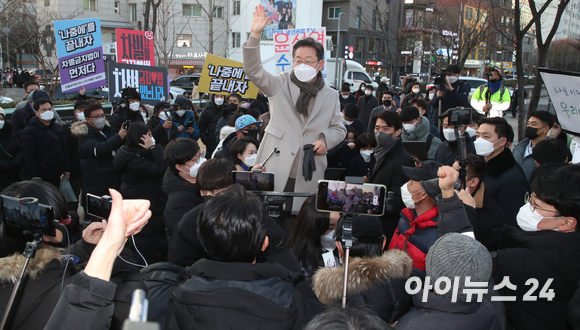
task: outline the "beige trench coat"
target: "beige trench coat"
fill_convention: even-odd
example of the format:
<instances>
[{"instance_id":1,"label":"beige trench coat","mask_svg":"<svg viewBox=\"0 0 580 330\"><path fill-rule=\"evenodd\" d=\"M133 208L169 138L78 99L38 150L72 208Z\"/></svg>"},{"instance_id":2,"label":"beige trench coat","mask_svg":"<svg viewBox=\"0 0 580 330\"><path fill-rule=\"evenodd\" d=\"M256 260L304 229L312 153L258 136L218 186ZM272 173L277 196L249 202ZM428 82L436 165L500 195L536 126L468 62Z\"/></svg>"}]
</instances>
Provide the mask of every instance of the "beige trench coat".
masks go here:
<instances>
[{"instance_id":1,"label":"beige trench coat","mask_svg":"<svg viewBox=\"0 0 580 330\"><path fill-rule=\"evenodd\" d=\"M301 90L291 81L289 72L284 72L277 76L269 73L263 68L260 53L260 46L250 47L243 43L243 55L244 71L253 83L269 97L270 120L259 148L256 163L262 163L276 146L280 150L280 154L272 157L266 165L267 171L275 173L275 191L283 191L289 177L294 159L298 154L299 160L294 191L316 194L318 180L322 180L327 166L327 160L326 155L315 155L316 165L316 170L311 181L306 182L302 172L303 146L322 139L326 144L328 150L332 149L345 139L346 129L342 122L338 92L326 86L319 91L315 99L311 114L307 122L303 125L303 119L294 108ZM295 198L293 204L293 213L300 209L305 198Z\"/></svg>"}]
</instances>

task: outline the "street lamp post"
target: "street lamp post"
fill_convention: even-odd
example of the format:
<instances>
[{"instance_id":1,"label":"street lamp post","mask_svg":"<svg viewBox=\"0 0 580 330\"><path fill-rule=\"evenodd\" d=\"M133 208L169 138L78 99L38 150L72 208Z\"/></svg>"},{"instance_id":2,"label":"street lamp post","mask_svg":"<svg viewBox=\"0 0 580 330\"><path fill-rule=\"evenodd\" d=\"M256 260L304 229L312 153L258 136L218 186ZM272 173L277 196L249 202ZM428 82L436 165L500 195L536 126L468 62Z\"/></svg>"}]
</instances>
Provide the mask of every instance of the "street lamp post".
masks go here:
<instances>
[{"instance_id":1,"label":"street lamp post","mask_svg":"<svg viewBox=\"0 0 580 330\"><path fill-rule=\"evenodd\" d=\"M341 51L340 42L340 28L341 16L345 14L341 11L339 14L337 25L337 43L335 55L335 86L336 90L339 90L339 84L341 80L339 77L339 71L340 73L339 66L339 52ZM340 63L342 62L341 60Z\"/></svg>"}]
</instances>

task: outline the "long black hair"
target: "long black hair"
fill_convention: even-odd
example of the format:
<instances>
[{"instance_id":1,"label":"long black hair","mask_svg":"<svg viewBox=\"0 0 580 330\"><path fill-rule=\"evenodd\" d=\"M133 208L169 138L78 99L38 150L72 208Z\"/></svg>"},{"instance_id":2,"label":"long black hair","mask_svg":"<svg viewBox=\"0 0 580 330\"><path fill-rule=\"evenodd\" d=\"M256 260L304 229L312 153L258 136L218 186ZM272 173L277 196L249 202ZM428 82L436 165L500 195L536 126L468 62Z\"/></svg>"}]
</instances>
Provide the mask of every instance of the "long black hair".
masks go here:
<instances>
[{"instance_id":1,"label":"long black hair","mask_svg":"<svg viewBox=\"0 0 580 330\"><path fill-rule=\"evenodd\" d=\"M324 212L320 212L316 210L316 195L311 195L304 202L297 216L295 226L287 245L292 249L296 257L311 278L317 269L324 266L324 262L322 258L322 253L321 236L328 230L330 221L329 217L330 213Z\"/></svg>"},{"instance_id":2,"label":"long black hair","mask_svg":"<svg viewBox=\"0 0 580 330\"><path fill-rule=\"evenodd\" d=\"M138 148L142 147L138 144L142 144L143 142L141 139L144 135L150 132L149 128L146 124L142 123L133 123L128 128L124 144L129 147Z\"/></svg>"}]
</instances>

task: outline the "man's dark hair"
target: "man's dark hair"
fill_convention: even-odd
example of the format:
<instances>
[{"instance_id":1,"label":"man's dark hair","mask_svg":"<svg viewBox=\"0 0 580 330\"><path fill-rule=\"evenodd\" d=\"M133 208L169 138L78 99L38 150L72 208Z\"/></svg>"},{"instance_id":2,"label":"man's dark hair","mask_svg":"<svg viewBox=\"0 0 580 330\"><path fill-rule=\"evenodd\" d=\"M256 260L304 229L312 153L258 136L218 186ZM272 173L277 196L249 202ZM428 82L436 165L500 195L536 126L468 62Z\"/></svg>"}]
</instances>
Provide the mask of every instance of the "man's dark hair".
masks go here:
<instances>
[{"instance_id":1,"label":"man's dark hair","mask_svg":"<svg viewBox=\"0 0 580 330\"><path fill-rule=\"evenodd\" d=\"M245 136L244 136L235 141L230 148L230 154L231 158L235 165L236 164L240 164L242 161L238 158L238 154L243 154L249 144L254 144L258 150L259 146L259 142L255 139L253 137Z\"/></svg>"},{"instance_id":2,"label":"man's dark hair","mask_svg":"<svg viewBox=\"0 0 580 330\"><path fill-rule=\"evenodd\" d=\"M176 176L180 173L175 167L175 165L182 165L191 160L197 155L200 149L199 146L195 140L187 138L177 138L169 142L166 146L164 152L164 162L168 167Z\"/></svg>"},{"instance_id":3,"label":"man's dark hair","mask_svg":"<svg viewBox=\"0 0 580 330\"><path fill-rule=\"evenodd\" d=\"M487 163L484 158L478 155L474 154L468 154L466 158L467 158L467 176L471 178L477 177L481 183L487 174L488 168Z\"/></svg>"},{"instance_id":4,"label":"man's dark hair","mask_svg":"<svg viewBox=\"0 0 580 330\"><path fill-rule=\"evenodd\" d=\"M402 127L402 120L400 115L394 111L388 110L382 110L375 114L372 119L373 121L373 126L375 125L378 118L380 118L384 120L388 126L393 126L395 129L395 131L401 129Z\"/></svg>"},{"instance_id":5,"label":"man's dark hair","mask_svg":"<svg viewBox=\"0 0 580 330\"><path fill-rule=\"evenodd\" d=\"M228 126L235 127L235 123L237 119L244 115L241 111L239 111L237 112L231 116L228 122Z\"/></svg>"},{"instance_id":6,"label":"man's dark hair","mask_svg":"<svg viewBox=\"0 0 580 330\"><path fill-rule=\"evenodd\" d=\"M344 309L335 307L334 308L330 308L314 317L306 326L303 330L379 330L392 329L393 327L387 323L376 314L368 310L349 307Z\"/></svg>"},{"instance_id":7,"label":"man's dark hair","mask_svg":"<svg viewBox=\"0 0 580 330\"><path fill-rule=\"evenodd\" d=\"M420 86L420 82L416 81L412 83L412 87L417 86L421 87Z\"/></svg>"},{"instance_id":8,"label":"man's dark hair","mask_svg":"<svg viewBox=\"0 0 580 330\"><path fill-rule=\"evenodd\" d=\"M532 150L532 155L535 161L539 163L540 165L546 162L565 162L568 156L568 149L566 145L562 140L558 139L546 139L537 143Z\"/></svg>"},{"instance_id":9,"label":"man's dark hair","mask_svg":"<svg viewBox=\"0 0 580 330\"><path fill-rule=\"evenodd\" d=\"M196 180L197 187L201 190L208 191L220 190L232 185L232 174L231 172L236 170L235 166L229 159L221 158L211 159L205 162L200 166Z\"/></svg>"},{"instance_id":10,"label":"man's dark hair","mask_svg":"<svg viewBox=\"0 0 580 330\"><path fill-rule=\"evenodd\" d=\"M44 98L43 98L35 101L33 105L33 109L36 111L38 111L41 105L48 103L52 106L53 106L53 104L51 100Z\"/></svg>"},{"instance_id":11,"label":"man's dark hair","mask_svg":"<svg viewBox=\"0 0 580 330\"><path fill-rule=\"evenodd\" d=\"M140 144L143 144L143 141L141 139L145 134L149 133L150 129L146 124L142 123L134 123L129 126L125 139L124 144L130 147L137 148L141 148Z\"/></svg>"},{"instance_id":12,"label":"man's dark hair","mask_svg":"<svg viewBox=\"0 0 580 330\"><path fill-rule=\"evenodd\" d=\"M317 58L317 60L322 60L324 57L324 50L323 45L319 42L312 38L308 37L300 40L295 43L293 47L292 54L292 56L294 59L296 50L301 47L309 47L315 49Z\"/></svg>"},{"instance_id":13,"label":"man's dark hair","mask_svg":"<svg viewBox=\"0 0 580 330\"><path fill-rule=\"evenodd\" d=\"M242 96L236 93L233 93L229 95L228 100L230 97L234 97L237 98L237 99L241 104L242 100Z\"/></svg>"},{"instance_id":14,"label":"man's dark hair","mask_svg":"<svg viewBox=\"0 0 580 330\"><path fill-rule=\"evenodd\" d=\"M198 222L198 234L201 244L212 260L227 262L239 262L252 263L260 253L267 234L267 227L264 215L264 208L260 199L256 195L246 192L246 188L236 184L219 193L207 203L199 215Z\"/></svg>"},{"instance_id":15,"label":"man's dark hair","mask_svg":"<svg viewBox=\"0 0 580 330\"><path fill-rule=\"evenodd\" d=\"M394 93L391 91L387 91L385 92L381 95L381 99L383 94L384 95L386 94L391 95L391 96L394 100Z\"/></svg>"},{"instance_id":16,"label":"man's dark hair","mask_svg":"<svg viewBox=\"0 0 580 330\"><path fill-rule=\"evenodd\" d=\"M580 189L577 188L580 186L580 164L565 166L548 175L541 175L537 177L531 182L530 187L531 192L542 201L554 207L558 212L560 216L573 217L580 222Z\"/></svg>"},{"instance_id":17,"label":"man's dark hair","mask_svg":"<svg viewBox=\"0 0 580 330\"><path fill-rule=\"evenodd\" d=\"M414 98L409 101L408 105L413 106L419 107L424 110L426 111L427 110L427 106L426 101L422 98Z\"/></svg>"},{"instance_id":18,"label":"man's dark hair","mask_svg":"<svg viewBox=\"0 0 580 330\"><path fill-rule=\"evenodd\" d=\"M350 84L345 82L345 83L342 84L341 91L346 92L350 92Z\"/></svg>"},{"instance_id":19,"label":"man's dark hair","mask_svg":"<svg viewBox=\"0 0 580 330\"><path fill-rule=\"evenodd\" d=\"M460 73L461 72L461 68L457 65L453 64L447 67L446 71L448 71L454 74L456 73Z\"/></svg>"},{"instance_id":20,"label":"man's dark hair","mask_svg":"<svg viewBox=\"0 0 580 330\"><path fill-rule=\"evenodd\" d=\"M504 118L497 117L487 118L483 117L479 122L480 125L485 124L494 125L494 131L498 136L500 138L505 137L508 143L512 143L514 138L514 133L513 129Z\"/></svg>"},{"instance_id":21,"label":"man's dark hair","mask_svg":"<svg viewBox=\"0 0 580 330\"><path fill-rule=\"evenodd\" d=\"M482 118L484 118L484 115L483 115L477 111L472 111L472 122L479 124L477 125L481 124L479 123Z\"/></svg>"},{"instance_id":22,"label":"man's dark hair","mask_svg":"<svg viewBox=\"0 0 580 330\"><path fill-rule=\"evenodd\" d=\"M261 114L260 110L259 110L255 108L251 108L245 111L249 115L250 115L255 118L257 122L258 121Z\"/></svg>"},{"instance_id":23,"label":"man's dark hair","mask_svg":"<svg viewBox=\"0 0 580 330\"><path fill-rule=\"evenodd\" d=\"M90 118L91 117L91 113L96 110L103 109L102 105L99 101L95 100L90 100L88 105L85 108L83 112L86 119Z\"/></svg>"},{"instance_id":24,"label":"man's dark hair","mask_svg":"<svg viewBox=\"0 0 580 330\"><path fill-rule=\"evenodd\" d=\"M529 114L529 117L535 117L539 119L539 120L550 128L553 126L554 122L554 116L550 113L547 111L534 111Z\"/></svg>"},{"instance_id":25,"label":"man's dark hair","mask_svg":"<svg viewBox=\"0 0 580 330\"><path fill-rule=\"evenodd\" d=\"M369 90L374 91L374 86L371 84L367 84L366 86L365 84L365 89L371 89Z\"/></svg>"},{"instance_id":26,"label":"man's dark hair","mask_svg":"<svg viewBox=\"0 0 580 330\"><path fill-rule=\"evenodd\" d=\"M416 119L420 117L420 113L418 108L414 106L405 106L401 111L400 115L402 122L408 122Z\"/></svg>"},{"instance_id":27,"label":"man's dark hair","mask_svg":"<svg viewBox=\"0 0 580 330\"><path fill-rule=\"evenodd\" d=\"M33 80L30 80L24 83L24 91L26 92L28 87L32 85L37 85L40 90L40 84L37 82Z\"/></svg>"},{"instance_id":28,"label":"man's dark hair","mask_svg":"<svg viewBox=\"0 0 580 330\"><path fill-rule=\"evenodd\" d=\"M363 133L356 139L355 144L356 148L360 149L369 147L375 148L376 146L376 140L373 134L371 133Z\"/></svg>"}]
</instances>

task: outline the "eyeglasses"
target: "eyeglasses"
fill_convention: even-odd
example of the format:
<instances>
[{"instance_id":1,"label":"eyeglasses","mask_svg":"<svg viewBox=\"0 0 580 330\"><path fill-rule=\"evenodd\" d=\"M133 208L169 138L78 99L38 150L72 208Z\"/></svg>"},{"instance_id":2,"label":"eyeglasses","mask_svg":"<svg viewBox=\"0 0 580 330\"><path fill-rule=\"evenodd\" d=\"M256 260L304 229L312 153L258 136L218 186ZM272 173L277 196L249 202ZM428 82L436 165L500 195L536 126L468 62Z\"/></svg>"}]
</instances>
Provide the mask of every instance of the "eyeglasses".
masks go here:
<instances>
[{"instance_id":1,"label":"eyeglasses","mask_svg":"<svg viewBox=\"0 0 580 330\"><path fill-rule=\"evenodd\" d=\"M532 211L539 210L547 212L558 214L560 212L553 210L549 210L538 207L531 193L527 192L526 191L525 197L525 201L531 204Z\"/></svg>"},{"instance_id":2,"label":"eyeglasses","mask_svg":"<svg viewBox=\"0 0 580 330\"><path fill-rule=\"evenodd\" d=\"M295 60L294 62L294 66L297 66L301 64L305 64L311 66L314 64L319 62L321 60L311 61L307 61Z\"/></svg>"},{"instance_id":3,"label":"eyeglasses","mask_svg":"<svg viewBox=\"0 0 580 330\"><path fill-rule=\"evenodd\" d=\"M97 119L101 118L105 118L106 117L105 114L100 115L90 116L90 118Z\"/></svg>"}]
</instances>

